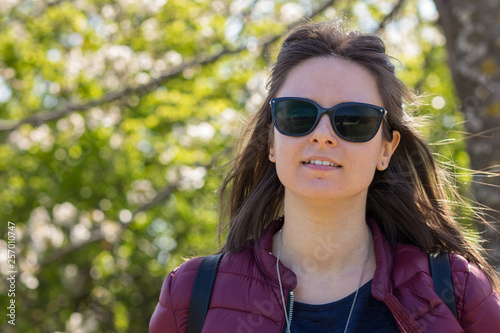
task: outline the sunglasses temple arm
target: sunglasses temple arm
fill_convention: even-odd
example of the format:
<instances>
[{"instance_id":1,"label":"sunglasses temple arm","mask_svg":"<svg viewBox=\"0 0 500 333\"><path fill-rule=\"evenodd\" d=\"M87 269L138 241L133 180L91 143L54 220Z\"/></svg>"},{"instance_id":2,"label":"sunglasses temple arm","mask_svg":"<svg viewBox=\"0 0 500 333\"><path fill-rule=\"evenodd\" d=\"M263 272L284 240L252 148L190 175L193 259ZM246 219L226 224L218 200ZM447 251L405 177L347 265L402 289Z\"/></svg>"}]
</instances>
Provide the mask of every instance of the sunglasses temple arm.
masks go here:
<instances>
[{"instance_id":1,"label":"sunglasses temple arm","mask_svg":"<svg viewBox=\"0 0 500 333\"><path fill-rule=\"evenodd\" d=\"M383 116L383 118L387 125L390 132L391 138L392 140L393 134L392 135L393 128L389 122L387 114L387 112L386 110Z\"/></svg>"}]
</instances>

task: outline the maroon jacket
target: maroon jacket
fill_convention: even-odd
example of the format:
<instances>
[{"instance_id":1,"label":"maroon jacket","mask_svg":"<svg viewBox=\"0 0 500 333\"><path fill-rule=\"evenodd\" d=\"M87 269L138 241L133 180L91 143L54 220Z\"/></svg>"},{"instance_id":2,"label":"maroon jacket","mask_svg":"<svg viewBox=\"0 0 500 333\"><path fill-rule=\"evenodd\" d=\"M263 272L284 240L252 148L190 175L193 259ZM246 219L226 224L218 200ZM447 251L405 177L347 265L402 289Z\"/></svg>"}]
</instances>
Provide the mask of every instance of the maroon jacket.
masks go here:
<instances>
[{"instance_id":1,"label":"maroon jacket","mask_svg":"<svg viewBox=\"0 0 500 333\"><path fill-rule=\"evenodd\" d=\"M372 283L372 295L377 299L384 302L393 314L401 331L414 333L423 332L455 333L462 332L500 333L500 297L494 292L486 275L474 264L468 262L460 255L450 254L450 261L459 321L458 322L439 296L434 293L427 254L415 246L399 244L392 248L374 221L368 220L373 235L377 266ZM252 242L240 253L224 256L220 264L209 310L206 319L203 333L241 332L276 333L283 332L285 321L276 271L276 258L271 254L272 242L272 235L282 227L282 220L275 220L262 234L260 247ZM168 275L163 284L158 305L151 319L149 328L151 333L187 332L189 306L191 293L197 270L202 258L196 258L186 262ZM295 274L284 266L280 265L281 277L286 299L287 292L296 287L297 281Z\"/></svg>"}]
</instances>

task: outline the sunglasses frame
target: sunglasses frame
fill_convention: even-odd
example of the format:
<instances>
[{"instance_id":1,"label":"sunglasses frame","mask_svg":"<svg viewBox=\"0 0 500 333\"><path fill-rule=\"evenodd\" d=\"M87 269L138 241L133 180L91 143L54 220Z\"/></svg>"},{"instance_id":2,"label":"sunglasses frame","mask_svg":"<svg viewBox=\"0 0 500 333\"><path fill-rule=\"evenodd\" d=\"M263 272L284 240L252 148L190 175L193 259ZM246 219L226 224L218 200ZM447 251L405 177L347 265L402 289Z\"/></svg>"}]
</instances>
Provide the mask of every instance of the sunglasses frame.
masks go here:
<instances>
[{"instance_id":1,"label":"sunglasses frame","mask_svg":"<svg viewBox=\"0 0 500 333\"><path fill-rule=\"evenodd\" d=\"M392 137L392 128L387 118L387 111L385 108L375 105L357 102L347 102L338 104L330 108L323 108L315 102L306 98L294 97L271 98L270 103L273 123L276 129L282 134L287 136L298 137L304 136L312 132L318 124L323 114L327 113L330 119L330 123L335 133L344 140L350 142L367 142L373 139L379 130L383 119L384 119L391 133L391 139ZM333 119L336 110L344 106L349 106L354 105L366 106L375 109L379 112L379 119L373 135L368 140L351 140L346 138L338 132ZM302 134L289 134L284 132L277 126L275 113L276 111L276 105L278 102L285 100L294 100L307 102L313 105L317 108L317 117L311 129Z\"/></svg>"}]
</instances>

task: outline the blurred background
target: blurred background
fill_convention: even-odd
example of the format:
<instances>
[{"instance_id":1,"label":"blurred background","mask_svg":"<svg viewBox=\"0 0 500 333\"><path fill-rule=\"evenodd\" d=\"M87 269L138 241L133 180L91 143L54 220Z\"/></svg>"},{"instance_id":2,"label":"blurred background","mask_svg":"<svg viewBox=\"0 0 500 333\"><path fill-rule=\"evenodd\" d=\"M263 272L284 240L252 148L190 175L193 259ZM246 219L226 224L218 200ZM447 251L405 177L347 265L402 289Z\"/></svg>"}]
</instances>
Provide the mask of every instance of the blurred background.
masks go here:
<instances>
[{"instance_id":1,"label":"blurred background","mask_svg":"<svg viewBox=\"0 0 500 333\"><path fill-rule=\"evenodd\" d=\"M246 119L256 110L266 94L266 78L277 53L283 32L303 20L319 21L345 17L356 28L382 35L401 79L422 96L422 105L412 112L429 119L427 126L421 128L443 166L456 175L456 189L479 206L500 210L500 26L498 1L392 0L287 1L275 0L117 0L1 0L0 7L0 206L1 332L146 332L166 274L189 257L217 251L218 188ZM8 289L7 276L8 221L15 224L16 280L16 327L7 324ZM498 233L493 229L500 216L493 211L485 211L485 218L493 223L491 227L477 227L467 208L456 215L472 232L483 232L493 263L498 266Z\"/></svg>"}]
</instances>

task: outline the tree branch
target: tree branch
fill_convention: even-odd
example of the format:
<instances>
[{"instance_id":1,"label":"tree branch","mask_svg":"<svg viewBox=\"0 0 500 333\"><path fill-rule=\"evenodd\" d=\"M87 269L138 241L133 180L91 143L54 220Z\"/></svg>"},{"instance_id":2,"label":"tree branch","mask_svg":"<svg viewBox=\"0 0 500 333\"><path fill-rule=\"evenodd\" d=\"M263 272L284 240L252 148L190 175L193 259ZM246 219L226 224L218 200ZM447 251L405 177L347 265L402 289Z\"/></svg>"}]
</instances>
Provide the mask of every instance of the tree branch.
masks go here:
<instances>
[{"instance_id":1,"label":"tree branch","mask_svg":"<svg viewBox=\"0 0 500 333\"><path fill-rule=\"evenodd\" d=\"M101 229L95 229L91 231L91 236L87 240L58 249L53 252L45 259L40 262L40 267L43 267L60 259L67 255L91 244L105 239L105 235ZM132 215L131 221L138 213L147 211L152 207L165 200L171 196L178 187L178 181L167 186L160 190L152 200L138 208ZM206 164L202 164L198 165L207 168L211 168L216 164L218 159L223 156L227 156L229 152L228 148L221 153L213 156L210 162ZM122 222L120 225L120 230L118 233L120 234L127 228L128 224Z\"/></svg>"},{"instance_id":2,"label":"tree branch","mask_svg":"<svg viewBox=\"0 0 500 333\"><path fill-rule=\"evenodd\" d=\"M180 65L166 72L157 78L145 84L134 87L128 87L120 91L108 93L103 98L85 103L81 104L70 104L56 111L41 111L32 116L14 123L7 121L0 121L0 131L12 131L24 124L30 124L34 126L38 126L43 123L50 120L58 119L66 115L76 111L84 111L97 106L120 99L131 94L143 94L153 89L162 84L166 80L175 76L187 69L196 65L203 65L215 62L216 60L225 55L231 53L241 52L243 48L232 51L225 49L215 55L202 58L198 58L192 61Z\"/></svg>"},{"instance_id":3,"label":"tree branch","mask_svg":"<svg viewBox=\"0 0 500 333\"><path fill-rule=\"evenodd\" d=\"M398 2L394 6L389 14L387 14L374 32L375 33L381 32L379 31L385 28L385 27L393 18L399 11L401 9L404 2L404 0L398 0Z\"/></svg>"},{"instance_id":4,"label":"tree branch","mask_svg":"<svg viewBox=\"0 0 500 333\"><path fill-rule=\"evenodd\" d=\"M306 22L319 15L326 10L326 9L334 4L335 0L331 0L326 2L321 6L319 7L308 16L302 18L291 24L287 27L287 31L302 23ZM275 42L280 39L282 36L280 33L280 35L276 35L268 38L266 42L261 45L265 48L266 48L271 44Z\"/></svg>"},{"instance_id":5,"label":"tree branch","mask_svg":"<svg viewBox=\"0 0 500 333\"><path fill-rule=\"evenodd\" d=\"M197 65L205 65L213 63L223 56L230 54L236 54L245 50L247 46L242 46L232 50L226 48L214 55L198 57L191 61L182 64L173 68L147 83L134 87L128 87L120 91L110 92L100 99L89 101L85 103L71 103L54 111L38 111L32 116L19 120L6 120L0 121L0 132L9 132L15 130L24 124L29 124L36 126L48 121L58 119L73 112L80 111L84 111L100 105L118 100L131 94L145 94L149 92L165 82L181 73L187 69ZM287 29L289 29L304 21L309 20L323 12L327 8L333 4L335 0L330 0L314 11L311 15L289 25ZM269 37L265 37L260 41L259 45L265 49L271 44L281 38L281 35L274 35Z\"/></svg>"},{"instance_id":6,"label":"tree branch","mask_svg":"<svg viewBox=\"0 0 500 333\"><path fill-rule=\"evenodd\" d=\"M45 14L46 11L50 8L61 4L69 0L55 0L51 2L48 2L44 5L38 9L33 10L28 13L24 13L18 10L23 4L23 1L20 2L11 9L8 13L4 15L5 19L0 23L0 31L3 31L15 21L21 22L24 26L29 19L35 19Z\"/></svg>"},{"instance_id":7,"label":"tree branch","mask_svg":"<svg viewBox=\"0 0 500 333\"><path fill-rule=\"evenodd\" d=\"M35 18L38 17L39 17L45 14L45 13L49 8L57 6L63 3L69 1L67 0L55 0L53 1L47 1L47 2L42 8L38 9L35 14L31 16Z\"/></svg>"},{"instance_id":8,"label":"tree branch","mask_svg":"<svg viewBox=\"0 0 500 333\"><path fill-rule=\"evenodd\" d=\"M91 231L91 236L85 241L70 245L64 248L61 248L51 253L49 257L39 262L39 267L42 268L50 264L51 263L59 260L65 256L82 248L92 243L102 240L104 237L104 235L100 229L96 229Z\"/></svg>"},{"instance_id":9,"label":"tree branch","mask_svg":"<svg viewBox=\"0 0 500 333\"><path fill-rule=\"evenodd\" d=\"M91 236L86 240L82 242L76 243L63 248L61 248L51 253L49 257L40 262L40 267L44 267L51 263L59 260L65 256L82 248L93 243L100 241L105 239L105 235L101 229L95 229L91 231ZM138 208L133 214L132 219L140 212L146 211L155 205L162 201L167 199L177 188L177 183L173 183L166 187L156 194L156 196L149 202ZM127 224L124 223L120 223L121 230L119 232L120 235L126 228Z\"/></svg>"}]
</instances>

